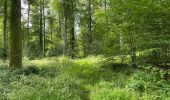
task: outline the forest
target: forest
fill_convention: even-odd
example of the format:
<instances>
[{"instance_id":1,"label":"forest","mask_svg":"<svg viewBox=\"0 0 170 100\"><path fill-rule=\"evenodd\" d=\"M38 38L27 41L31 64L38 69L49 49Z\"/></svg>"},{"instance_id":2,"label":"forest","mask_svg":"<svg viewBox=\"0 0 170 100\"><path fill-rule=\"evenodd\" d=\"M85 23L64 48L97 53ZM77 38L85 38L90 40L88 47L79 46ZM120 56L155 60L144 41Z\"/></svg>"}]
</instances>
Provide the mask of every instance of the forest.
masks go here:
<instances>
[{"instance_id":1,"label":"forest","mask_svg":"<svg viewBox=\"0 0 170 100\"><path fill-rule=\"evenodd\" d=\"M170 100L170 0L0 0L0 100Z\"/></svg>"}]
</instances>

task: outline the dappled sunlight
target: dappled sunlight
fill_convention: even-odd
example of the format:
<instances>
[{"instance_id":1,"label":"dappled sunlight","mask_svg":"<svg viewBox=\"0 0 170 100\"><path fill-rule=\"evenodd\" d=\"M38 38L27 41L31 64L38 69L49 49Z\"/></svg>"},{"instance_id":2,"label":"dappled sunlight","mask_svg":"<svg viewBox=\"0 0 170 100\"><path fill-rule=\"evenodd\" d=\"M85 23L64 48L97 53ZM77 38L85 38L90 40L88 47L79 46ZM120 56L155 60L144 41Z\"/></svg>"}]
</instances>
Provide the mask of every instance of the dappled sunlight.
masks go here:
<instances>
[{"instance_id":1,"label":"dappled sunlight","mask_svg":"<svg viewBox=\"0 0 170 100\"><path fill-rule=\"evenodd\" d=\"M89 56L83 59L77 59L73 62L80 64L81 65L88 65L89 67L94 67L95 66L96 67L99 63L105 59L104 57L100 56ZM91 65L92 66L90 66L90 65Z\"/></svg>"},{"instance_id":2,"label":"dappled sunlight","mask_svg":"<svg viewBox=\"0 0 170 100\"><path fill-rule=\"evenodd\" d=\"M38 67L47 66L45 67L51 66L49 67L55 66L58 62L56 58L43 58L45 59L41 59L31 60L24 63L24 66L29 66L34 65Z\"/></svg>"}]
</instances>

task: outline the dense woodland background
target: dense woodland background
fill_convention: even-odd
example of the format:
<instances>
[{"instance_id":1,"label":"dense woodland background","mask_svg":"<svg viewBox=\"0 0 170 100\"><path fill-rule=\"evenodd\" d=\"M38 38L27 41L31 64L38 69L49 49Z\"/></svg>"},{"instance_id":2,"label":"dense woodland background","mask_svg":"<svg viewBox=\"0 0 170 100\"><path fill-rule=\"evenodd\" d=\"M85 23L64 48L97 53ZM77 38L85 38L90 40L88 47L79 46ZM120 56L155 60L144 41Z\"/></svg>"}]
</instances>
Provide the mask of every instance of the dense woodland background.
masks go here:
<instances>
[{"instance_id":1,"label":"dense woodland background","mask_svg":"<svg viewBox=\"0 0 170 100\"><path fill-rule=\"evenodd\" d=\"M170 100L170 77L169 73L170 65L170 0L0 0L0 56L1 60L0 71L0 98L7 100L19 99L40 100L125 100Z\"/></svg>"}]
</instances>

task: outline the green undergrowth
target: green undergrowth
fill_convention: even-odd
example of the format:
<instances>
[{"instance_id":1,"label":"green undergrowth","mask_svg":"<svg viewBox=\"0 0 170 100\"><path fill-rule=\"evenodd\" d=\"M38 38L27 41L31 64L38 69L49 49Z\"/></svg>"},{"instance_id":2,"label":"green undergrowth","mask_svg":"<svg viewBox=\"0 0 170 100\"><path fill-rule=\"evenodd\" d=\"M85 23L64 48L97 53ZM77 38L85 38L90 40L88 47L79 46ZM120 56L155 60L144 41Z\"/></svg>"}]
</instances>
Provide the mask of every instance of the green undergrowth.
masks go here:
<instances>
[{"instance_id":1,"label":"green undergrowth","mask_svg":"<svg viewBox=\"0 0 170 100\"><path fill-rule=\"evenodd\" d=\"M14 70L9 70L8 66L0 60L0 99L7 100L169 100L170 96L170 86L169 82L164 80L163 73L161 70L155 69L148 66L145 66L140 69L136 69L136 70L127 64L123 64L118 62L110 62L106 59L100 56L92 56L82 59L72 59L65 57L59 57L47 58L39 60L31 60L25 59L23 63L24 63L24 67L22 69Z\"/></svg>"}]
</instances>

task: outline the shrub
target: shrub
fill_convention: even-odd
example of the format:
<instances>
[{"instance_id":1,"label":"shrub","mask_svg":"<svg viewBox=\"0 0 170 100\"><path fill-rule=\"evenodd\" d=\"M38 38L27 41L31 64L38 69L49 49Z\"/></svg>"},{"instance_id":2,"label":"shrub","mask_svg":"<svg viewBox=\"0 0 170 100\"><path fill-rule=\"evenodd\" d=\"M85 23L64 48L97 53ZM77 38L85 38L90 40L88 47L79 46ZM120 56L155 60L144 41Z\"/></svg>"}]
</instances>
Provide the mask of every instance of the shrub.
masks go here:
<instances>
[{"instance_id":1,"label":"shrub","mask_svg":"<svg viewBox=\"0 0 170 100\"><path fill-rule=\"evenodd\" d=\"M128 85L129 87L130 88L131 88L136 91L141 92L142 95L146 93L147 94L151 97L150 98L154 99L159 100L163 98L166 98L168 95L169 89L170 85L164 80L163 73L162 71L156 68L148 67L147 66L144 70L140 70L136 71L130 80Z\"/></svg>"}]
</instances>

